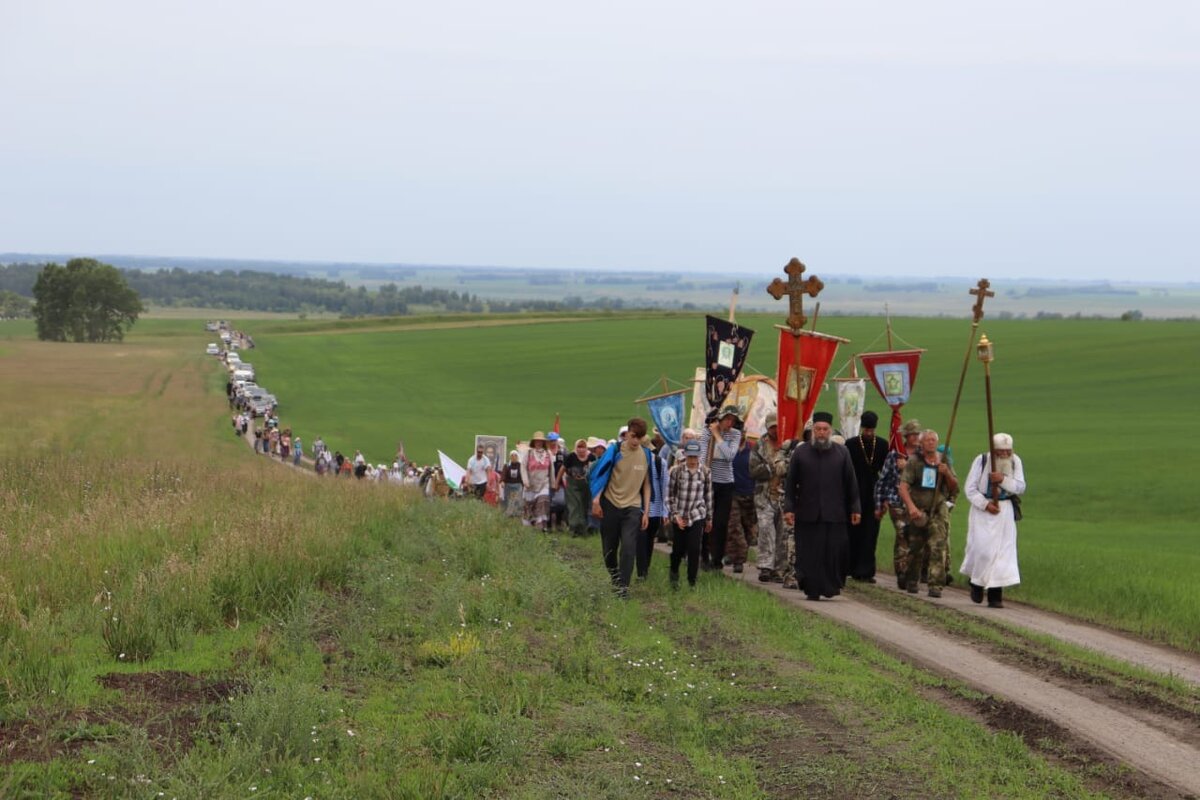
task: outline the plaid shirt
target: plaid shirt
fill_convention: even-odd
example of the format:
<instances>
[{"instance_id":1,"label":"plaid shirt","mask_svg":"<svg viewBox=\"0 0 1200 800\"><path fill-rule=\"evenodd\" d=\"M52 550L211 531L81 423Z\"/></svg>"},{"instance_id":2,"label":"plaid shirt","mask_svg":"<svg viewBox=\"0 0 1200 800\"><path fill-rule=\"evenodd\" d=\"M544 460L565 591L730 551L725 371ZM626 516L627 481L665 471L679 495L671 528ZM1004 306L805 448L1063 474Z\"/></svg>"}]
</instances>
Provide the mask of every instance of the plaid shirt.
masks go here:
<instances>
[{"instance_id":1,"label":"plaid shirt","mask_svg":"<svg viewBox=\"0 0 1200 800\"><path fill-rule=\"evenodd\" d=\"M698 520L711 520L713 504L712 493L712 483L709 468L699 463L694 471L688 469L686 461L678 464L671 470L669 485L670 509L673 517L683 517L689 525Z\"/></svg>"},{"instance_id":2,"label":"plaid shirt","mask_svg":"<svg viewBox=\"0 0 1200 800\"><path fill-rule=\"evenodd\" d=\"M901 455L899 451L890 451L886 458L874 488L875 511L881 511L886 503L890 506L903 508L903 502L898 492L898 484L900 473L898 459Z\"/></svg>"}]
</instances>

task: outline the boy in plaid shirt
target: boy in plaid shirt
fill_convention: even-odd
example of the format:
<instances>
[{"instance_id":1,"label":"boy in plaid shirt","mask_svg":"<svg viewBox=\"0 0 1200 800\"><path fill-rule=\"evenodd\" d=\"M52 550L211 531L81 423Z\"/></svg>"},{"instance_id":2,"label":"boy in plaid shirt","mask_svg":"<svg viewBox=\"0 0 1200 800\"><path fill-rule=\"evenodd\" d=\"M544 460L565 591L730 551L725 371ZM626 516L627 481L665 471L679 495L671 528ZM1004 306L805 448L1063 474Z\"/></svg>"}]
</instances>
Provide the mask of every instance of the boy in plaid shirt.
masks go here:
<instances>
[{"instance_id":1,"label":"boy in plaid shirt","mask_svg":"<svg viewBox=\"0 0 1200 800\"><path fill-rule=\"evenodd\" d=\"M701 445L699 441L693 440L687 442L684 448L685 459L671 470L669 481L669 506L676 530L670 558L670 580L672 588L678 588L680 563L686 554L688 584L695 587L699 566L703 533L712 529L713 495L711 475L708 467L700 463Z\"/></svg>"}]
</instances>

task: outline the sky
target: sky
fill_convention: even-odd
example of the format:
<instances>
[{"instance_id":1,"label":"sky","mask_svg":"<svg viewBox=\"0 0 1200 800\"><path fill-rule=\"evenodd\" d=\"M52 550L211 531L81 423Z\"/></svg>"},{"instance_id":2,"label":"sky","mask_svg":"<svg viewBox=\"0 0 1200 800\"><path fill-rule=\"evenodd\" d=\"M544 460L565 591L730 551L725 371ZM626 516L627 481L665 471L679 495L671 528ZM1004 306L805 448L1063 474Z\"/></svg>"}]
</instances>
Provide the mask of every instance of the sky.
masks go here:
<instances>
[{"instance_id":1,"label":"sky","mask_svg":"<svg viewBox=\"0 0 1200 800\"><path fill-rule=\"evenodd\" d=\"M1200 4L1192 0L981 0L977 2L618 0L590 4L527 0L488 2L182 0L0 0L0 252L5 251L771 274L795 255L820 274L894 275L1180 281L1200 276Z\"/></svg>"}]
</instances>

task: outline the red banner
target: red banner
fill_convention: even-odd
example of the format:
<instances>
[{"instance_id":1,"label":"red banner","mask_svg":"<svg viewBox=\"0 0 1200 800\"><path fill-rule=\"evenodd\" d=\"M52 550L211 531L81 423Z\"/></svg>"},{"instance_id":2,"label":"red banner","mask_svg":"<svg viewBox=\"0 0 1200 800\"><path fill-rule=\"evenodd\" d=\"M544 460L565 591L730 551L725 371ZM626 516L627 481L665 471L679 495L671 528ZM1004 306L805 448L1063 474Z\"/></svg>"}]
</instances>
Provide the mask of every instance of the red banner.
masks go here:
<instances>
[{"instance_id":1,"label":"red banner","mask_svg":"<svg viewBox=\"0 0 1200 800\"><path fill-rule=\"evenodd\" d=\"M900 408L909 400L914 385L921 355L925 350L911 350L864 353L859 355L870 379L892 411L892 415L889 438L889 449L902 451L904 444L899 431L902 423Z\"/></svg>"},{"instance_id":2,"label":"red banner","mask_svg":"<svg viewBox=\"0 0 1200 800\"><path fill-rule=\"evenodd\" d=\"M804 422L811 416L839 344L850 340L843 338L810 331L795 333L789 328L778 326L780 330L777 382L777 395L778 433L781 441L796 438L803 429Z\"/></svg>"}]
</instances>

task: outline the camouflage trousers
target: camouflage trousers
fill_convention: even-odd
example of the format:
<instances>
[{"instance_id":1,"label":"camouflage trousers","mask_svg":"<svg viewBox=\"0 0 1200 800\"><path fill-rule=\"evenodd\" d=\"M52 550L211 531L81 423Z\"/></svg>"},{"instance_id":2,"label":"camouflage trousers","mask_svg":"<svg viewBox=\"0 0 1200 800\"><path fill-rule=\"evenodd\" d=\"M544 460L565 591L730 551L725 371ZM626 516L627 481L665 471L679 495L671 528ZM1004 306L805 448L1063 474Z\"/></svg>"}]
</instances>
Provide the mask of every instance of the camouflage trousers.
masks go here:
<instances>
[{"instance_id":1,"label":"camouflage trousers","mask_svg":"<svg viewBox=\"0 0 1200 800\"><path fill-rule=\"evenodd\" d=\"M893 552L893 566L899 588L905 588L905 578L909 564L911 551L914 549L910 541L910 527L907 510L901 506L889 506L889 512L895 531L895 538ZM944 528L940 535L940 541L931 541L929 546L923 550L919 576L931 576L931 558L935 553L939 555L941 581L935 585L941 586L946 584L945 576L950 575L951 559L949 536L949 521L947 513L944 522Z\"/></svg>"},{"instance_id":2,"label":"camouflage trousers","mask_svg":"<svg viewBox=\"0 0 1200 800\"><path fill-rule=\"evenodd\" d=\"M757 518L753 495L734 494L730 512L725 554L731 564L742 564L746 561L748 546L757 541Z\"/></svg>"},{"instance_id":3,"label":"camouflage trousers","mask_svg":"<svg viewBox=\"0 0 1200 800\"><path fill-rule=\"evenodd\" d=\"M791 537L785 537L782 510L777 502L772 502L765 491L755 493L755 506L758 525L757 562L758 569L769 569L782 574L788 565L787 544L792 542Z\"/></svg>"},{"instance_id":4,"label":"camouflage trousers","mask_svg":"<svg viewBox=\"0 0 1200 800\"><path fill-rule=\"evenodd\" d=\"M923 569L928 571L928 584L930 588L939 588L946 585L947 566L949 555L948 541L949 535L949 520L946 512L939 512L932 515L928 527L918 527L910 524L907 528L907 537L909 550L904 585L913 587L919 583Z\"/></svg>"}]
</instances>

